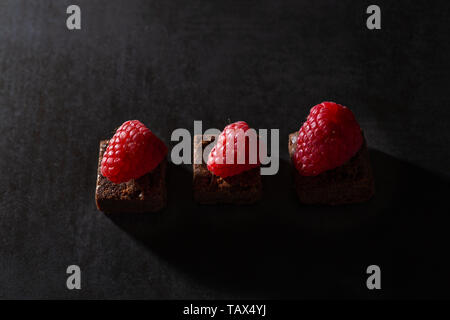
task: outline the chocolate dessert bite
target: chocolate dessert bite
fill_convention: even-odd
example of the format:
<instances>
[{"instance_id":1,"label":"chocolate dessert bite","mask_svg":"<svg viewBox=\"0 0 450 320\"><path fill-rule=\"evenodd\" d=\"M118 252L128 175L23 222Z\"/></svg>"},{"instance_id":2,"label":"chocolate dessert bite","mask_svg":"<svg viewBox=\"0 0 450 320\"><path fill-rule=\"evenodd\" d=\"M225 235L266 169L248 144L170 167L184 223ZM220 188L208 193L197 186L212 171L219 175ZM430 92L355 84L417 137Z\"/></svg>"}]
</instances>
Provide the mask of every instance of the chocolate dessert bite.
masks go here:
<instances>
[{"instance_id":1,"label":"chocolate dessert bite","mask_svg":"<svg viewBox=\"0 0 450 320\"><path fill-rule=\"evenodd\" d=\"M301 202L307 204L319 204L336 205L368 201L374 195L374 181L366 141L364 140L363 144L358 152L346 163L334 169L325 171L315 176L307 176L301 175L294 167L295 183L296 192ZM291 160L295 151L297 143L298 132L294 132L289 135L289 152Z\"/></svg>"},{"instance_id":2,"label":"chocolate dessert bite","mask_svg":"<svg viewBox=\"0 0 450 320\"><path fill-rule=\"evenodd\" d=\"M260 172L260 168L258 167L247 170L241 173L223 178L212 173L208 170L207 165L203 160L203 149L215 141L214 135L196 135L194 138L194 153L193 176L194 199L199 203L204 204L216 204L220 203L229 204L250 204L255 202L261 198L262 194L262 185Z\"/></svg>"},{"instance_id":3,"label":"chocolate dessert bite","mask_svg":"<svg viewBox=\"0 0 450 320\"><path fill-rule=\"evenodd\" d=\"M334 205L366 201L374 195L374 182L366 142L362 131L354 115L350 109L334 102L323 102L311 108L308 116L298 132L290 134L288 147L291 160L295 168L295 182L297 193L301 202L309 204L327 204Z\"/></svg>"},{"instance_id":4,"label":"chocolate dessert bite","mask_svg":"<svg viewBox=\"0 0 450 320\"><path fill-rule=\"evenodd\" d=\"M127 213L155 212L160 210L166 206L167 199L166 182L166 174L167 160L165 159L153 170L137 179L133 179L122 183L114 183L110 181L101 174L101 163L103 156L108 144L108 140L100 141L100 147L97 176L97 181L95 198L97 207L100 211L107 213L116 213L120 212Z\"/></svg>"},{"instance_id":5,"label":"chocolate dessert bite","mask_svg":"<svg viewBox=\"0 0 450 320\"><path fill-rule=\"evenodd\" d=\"M123 123L116 131L114 135L110 140L100 141L100 148L97 173L97 180L95 197L97 208L105 213L126 212L140 213L157 211L165 207L167 195L166 186L166 172L168 147L156 135L141 122L137 120L130 120Z\"/></svg>"}]
</instances>

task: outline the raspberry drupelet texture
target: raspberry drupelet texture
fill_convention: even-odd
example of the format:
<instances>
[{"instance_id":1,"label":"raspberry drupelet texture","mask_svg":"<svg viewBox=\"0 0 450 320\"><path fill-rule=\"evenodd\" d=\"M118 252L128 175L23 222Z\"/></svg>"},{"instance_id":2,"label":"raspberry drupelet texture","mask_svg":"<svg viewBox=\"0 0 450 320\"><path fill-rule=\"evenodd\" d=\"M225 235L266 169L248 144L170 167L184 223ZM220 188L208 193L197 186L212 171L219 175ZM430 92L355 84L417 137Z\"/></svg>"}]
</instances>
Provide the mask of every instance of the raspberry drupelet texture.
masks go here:
<instances>
[{"instance_id":1,"label":"raspberry drupelet texture","mask_svg":"<svg viewBox=\"0 0 450 320\"><path fill-rule=\"evenodd\" d=\"M311 109L306 121L299 130L296 149L293 158L295 166L300 174L306 176L315 176L325 171L333 169L342 165L351 159L357 152L360 148L363 142L363 138L360 127L350 109L334 102L324 102L315 106Z\"/></svg>"},{"instance_id":2,"label":"raspberry drupelet texture","mask_svg":"<svg viewBox=\"0 0 450 320\"><path fill-rule=\"evenodd\" d=\"M119 183L126 182L132 179L136 179L155 169L165 157L168 151L167 146L144 125L144 124L137 120L130 120L125 122L119 127L114 135L110 140L101 162L101 171L102 175L114 183Z\"/></svg>"},{"instance_id":3,"label":"raspberry drupelet texture","mask_svg":"<svg viewBox=\"0 0 450 320\"><path fill-rule=\"evenodd\" d=\"M250 128L246 122L242 121L238 121L225 127L223 131L219 136L216 144L211 151L208 158L207 165L208 170L212 173L223 178L236 175L256 167L260 166L260 163L258 155L257 137L255 133L253 141L256 145L256 149L249 146L252 141L251 137L253 132L247 132ZM227 159L227 155L233 157L233 159Z\"/></svg>"}]
</instances>

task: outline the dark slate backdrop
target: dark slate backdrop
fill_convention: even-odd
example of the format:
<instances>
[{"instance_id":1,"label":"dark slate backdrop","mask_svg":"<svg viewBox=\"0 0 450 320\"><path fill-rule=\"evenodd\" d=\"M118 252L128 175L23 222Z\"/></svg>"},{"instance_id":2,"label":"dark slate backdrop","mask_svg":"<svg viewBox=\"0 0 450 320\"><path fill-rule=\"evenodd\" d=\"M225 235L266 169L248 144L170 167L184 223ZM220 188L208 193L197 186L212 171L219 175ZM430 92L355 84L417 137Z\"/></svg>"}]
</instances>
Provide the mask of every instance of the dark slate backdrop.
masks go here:
<instances>
[{"instance_id":1,"label":"dark slate backdrop","mask_svg":"<svg viewBox=\"0 0 450 320\"><path fill-rule=\"evenodd\" d=\"M74 1L32 1L12 0L0 2L0 298L147 298L152 299L213 298L304 298L351 297L376 298L449 297L449 180L448 169L450 133L449 128L449 5L444 1L375 1L382 8L382 30L368 31L365 25L368 1L199 1L77 0L82 10L82 31L66 30L66 7ZM159 214L106 216L95 209L94 197L99 140L112 136L114 128L129 119L140 119L169 144L172 130L181 126L193 130L193 120L203 120L204 127L222 128L230 121L245 120L254 128L280 128L281 160L279 175L264 177L265 197L258 205L243 207L222 206L200 207L191 198L191 169L188 165L169 167L169 207ZM377 197L365 204L333 208L301 206L293 193L287 150L287 135L300 127L311 106L324 100L333 100L351 107L367 137L376 178ZM377 263L382 269L382 290L377 292L366 290L366 266ZM66 290L66 268L73 263L82 268L82 291Z\"/></svg>"}]
</instances>

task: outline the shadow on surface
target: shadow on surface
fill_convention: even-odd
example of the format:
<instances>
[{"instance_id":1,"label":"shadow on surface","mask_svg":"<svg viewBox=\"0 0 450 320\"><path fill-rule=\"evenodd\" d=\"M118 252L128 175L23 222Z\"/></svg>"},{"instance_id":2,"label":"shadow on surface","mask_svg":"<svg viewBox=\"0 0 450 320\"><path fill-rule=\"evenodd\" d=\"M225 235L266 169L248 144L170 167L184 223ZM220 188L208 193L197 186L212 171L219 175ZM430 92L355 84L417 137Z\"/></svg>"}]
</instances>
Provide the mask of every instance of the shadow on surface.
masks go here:
<instances>
[{"instance_id":1,"label":"shadow on surface","mask_svg":"<svg viewBox=\"0 0 450 320\"><path fill-rule=\"evenodd\" d=\"M114 223L147 246L151 250L181 270L203 283L234 293L240 297L268 298L357 297L427 297L448 295L444 286L441 292L432 291L437 287L433 281L448 281L445 247L449 239L447 232L449 207L445 200L450 191L448 179L442 179L424 170L375 150L370 150L376 183L376 196L367 203L336 207L316 206L303 206L298 202L294 191L290 164L281 159L278 175L264 177L264 198L257 204L249 206L200 206L192 201L192 172L182 166L171 166L168 179L169 187L169 205L162 213L143 215L116 215L110 216ZM380 265L383 273L382 293L370 292L366 287L366 267L372 264Z\"/></svg>"}]
</instances>

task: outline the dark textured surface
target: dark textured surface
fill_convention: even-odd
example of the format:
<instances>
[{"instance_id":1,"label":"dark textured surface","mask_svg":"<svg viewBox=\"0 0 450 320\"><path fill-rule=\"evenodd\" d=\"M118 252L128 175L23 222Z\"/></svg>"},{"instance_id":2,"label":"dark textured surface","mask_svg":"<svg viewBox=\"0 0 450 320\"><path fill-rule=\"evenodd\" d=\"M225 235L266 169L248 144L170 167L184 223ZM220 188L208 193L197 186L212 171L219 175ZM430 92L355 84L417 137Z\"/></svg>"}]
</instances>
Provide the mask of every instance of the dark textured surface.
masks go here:
<instances>
[{"instance_id":1,"label":"dark textured surface","mask_svg":"<svg viewBox=\"0 0 450 320\"><path fill-rule=\"evenodd\" d=\"M145 0L77 1L82 10L82 31L71 32L65 28L66 8L72 1L4 1L0 2L0 268L0 298L222 298L256 297L448 297L449 190L448 169L450 135L449 128L449 7L446 1L376 1L382 9L382 30L371 32L365 26L367 1L151 1ZM280 128L281 169L278 175L264 178L265 197L259 204L241 209L224 206L201 208L192 201L190 166L172 166L169 172L169 203L167 209L157 215L106 216L96 210L94 198L99 140L112 136L113 129L129 118L141 120L168 143L172 129L183 127L192 130L194 120L204 120L204 126L223 128L228 120L246 120L254 128ZM310 107L324 100L333 100L351 107L366 135L375 174L377 196L366 204L333 208L300 206L290 187L292 183L285 142L289 133L299 128ZM367 265L380 264L382 271L382 291L370 293L365 286ZM66 266L77 263L82 269L82 291L70 291L65 288Z\"/></svg>"}]
</instances>

